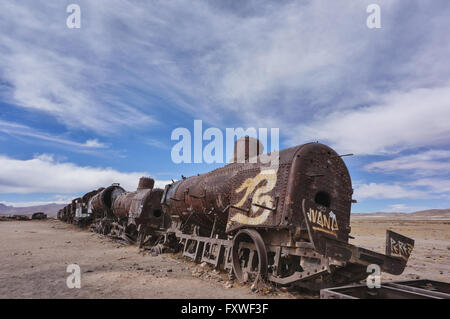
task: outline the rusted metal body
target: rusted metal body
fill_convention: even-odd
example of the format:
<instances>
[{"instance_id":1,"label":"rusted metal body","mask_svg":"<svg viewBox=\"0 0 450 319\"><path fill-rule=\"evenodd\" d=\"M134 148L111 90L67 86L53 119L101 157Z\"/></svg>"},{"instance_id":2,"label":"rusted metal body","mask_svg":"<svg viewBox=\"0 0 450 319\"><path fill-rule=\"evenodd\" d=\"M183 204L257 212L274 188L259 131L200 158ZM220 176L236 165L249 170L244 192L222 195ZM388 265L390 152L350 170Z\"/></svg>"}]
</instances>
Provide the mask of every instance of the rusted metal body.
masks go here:
<instances>
[{"instance_id":1,"label":"rusted metal body","mask_svg":"<svg viewBox=\"0 0 450 319\"><path fill-rule=\"evenodd\" d=\"M72 223L72 212L73 200L72 203L71 203L67 206L66 207L65 216L66 222L71 223Z\"/></svg>"},{"instance_id":2,"label":"rusted metal body","mask_svg":"<svg viewBox=\"0 0 450 319\"><path fill-rule=\"evenodd\" d=\"M65 222L66 220L66 205L62 210L61 208L60 215L60 220Z\"/></svg>"},{"instance_id":3,"label":"rusted metal body","mask_svg":"<svg viewBox=\"0 0 450 319\"><path fill-rule=\"evenodd\" d=\"M145 225L157 229L167 229L170 225L170 217L165 215L162 209L161 202L163 191L162 189L157 188L150 190L144 190L138 191L136 195L133 199L132 204L130 208L128 224Z\"/></svg>"},{"instance_id":4,"label":"rusted metal body","mask_svg":"<svg viewBox=\"0 0 450 319\"><path fill-rule=\"evenodd\" d=\"M121 219L127 219L128 217L128 213L130 209L132 201L136 194L136 192L127 192L129 193L124 193L117 197L117 198L114 203L113 210L114 215L120 220Z\"/></svg>"},{"instance_id":5,"label":"rusted metal body","mask_svg":"<svg viewBox=\"0 0 450 319\"><path fill-rule=\"evenodd\" d=\"M64 209L64 221L66 221L66 223L69 219L69 215L71 208L71 204L68 204Z\"/></svg>"},{"instance_id":6,"label":"rusted metal body","mask_svg":"<svg viewBox=\"0 0 450 319\"><path fill-rule=\"evenodd\" d=\"M161 205L161 201L163 190L158 188L154 189L154 180L150 178L146 178L142 177L139 182L138 188L130 202L130 207L128 213L128 225L133 224L138 227L145 224L154 228L163 229L168 229L171 220L166 216L164 216Z\"/></svg>"},{"instance_id":7,"label":"rusted metal body","mask_svg":"<svg viewBox=\"0 0 450 319\"><path fill-rule=\"evenodd\" d=\"M419 293L423 293L429 295L439 298L450 299L450 283L441 281L430 280L426 279L419 279L417 280L410 280L391 282L386 283L385 285L390 287L402 289L408 291Z\"/></svg>"},{"instance_id":8,"label":"rusted metal body","mask_svg":"<svg viewBox=\"0 0 450 319\"><path fill-rule=\"evenodd\" d=\"M303 219L301 212L303 198L312 199L316 197L318 201L328 202L342 227L332 232L340 240L346 242L348 238L352 189L349 174L341 158L332 149L317 143L312 143L284 150L279 152L280 164L278 168L266 168L260 163L234 163L205 174L188 178L177 182L167 187L164 202L170 214L185 224L191 223L210 233L216 217L216 232L220 234L232 233L243 227L251 226L255 228L289 228L294 226L301 228ZM304 224L301 230L306 231Z\"/></svg>"},{"instance_id":9,"label":"rusted metal body","mask_svg":"<svg viewBox=\"0 0 450 319\"><path fill-rule=\"evenodd\" d=\"M161 235L170 225L170 219L163 212L161 208L161 197L164 190L158 189L153 189L154 183L153 179L146 177L142 177L139 182L137 190L133 192L127 192L117 184L85 194L82 198L74 201L76 207L76 215L78 219L78 224L91 224L91 230L115 238L123 239L129 242L134 242L141 236L143 241L147 235L157 236ZM60 214L63 221L64 209Z\"/></svg>"},{"instance_id":10,"label":"rusted metal body","mask_svg":"<svg viewBox=\"0 0 450 319\"><path fill-rule=\"evenodd\" d=\"M18 220L30 220L30 217L26 215L13 215L13 217L11 218Z\"/></svg>"},{"instance_id":11,"label":"rusted metal body","mask_svg":"<svg viewBox=\"0 0 450 319\"><path fill-rule=\"evenodd\" d=\"M81 226L85 226L92 222L93 217L89 212L88 205L89 207L89 201L97 194L103 190L104 190L104 188L100 188L87 193L77 200L75 204L75 212L74 223L75 223Z\"/></svg>"},{"instance_id":12,"label":"rusted metal body","mask_svg":"<svg viewBox=\"0 0 450 319\"><path fill-rule=\"evenodd\" d=\"M122 194L126 191L118 184L113 184L99 192L89 200L88 205L88 214L98 217L102 216L103 217L114 217L113 210L115 200Z\"/></svg>"},{"instance_id":13,"label":"rusted metal body","mask_svg":"<svg viewBox=\"0 0 450 319\"><path fill-rule=\"evenodd\" d=\"M166 186L163 198L163 205L174 221L178 221L185 227L192 225L198 228L200 235L210 235L213 225L214 227L214 232L223 237L225 233L233 230L227 225L229 213L234 213L233 205L236 197L235 193L243 182L248 178L254 178L260 170L260 164L250 164L250 158L255 158L256 155L261 154L263 147L258 140L247 137L237 141L235 145L234 154L232 161L234 163L208 173L184 179ZM247 208L238 207L238 213Z\"/></svg>"},{"instance_id":14,"label":"rusted metal body","mask_svg":"<svg viewBox=\"0 0 450 319\"><path fill-rule=\"evenodd\" d=\"M258 141L247 137L236 143L232 163L208 173L183 179L166 186L164 191L153 188L155 182L150 178L141 178L137 191L127 193L118 183L101 190L94 195L75 200L61 211L60 219L70 222L72 213L78 204L82 211L87 200L87 214L96 220L91 226L95 231L132 242L139 240L141 244L149 242L153 247L153 252L160 253L168 249L182 249L183 255L230 271L242 282L266 280L279 285L296 285L315 290L358 281L367 277L367 265L378 264L382 271L397 275L402 273L414 246L414 240L391 231L386 232L386 253L382 254L349 244L351 206L353 189L349 173L341 156L328 146L317 143L310 143L286 149L267 156L261 154L263 147Z\"/></svg>"},{"instance_id":15,"label":"rusted metal body","mask_svg":"<svg viewBox=\"0 0 450 319\"><path fill-rule=\"evenodd\" d=\"M128 240L132 241L136 240L139 233L143 236L146 236L150 230L164 230L168 228L170 221L164 214L161 207L161 199L163 190L159 189L153 189L154 183L153 179L146 177L141 177L137 190L133 192L124 193L117 197L113 208L113 212L118 221L115 232L118 237L122 236L122 231L125 232Z\"/></svg>"},{"instance_id":16,"label":"rusted metal body","mask_svg":"<svg viewBox=\"0 0 450 319\"><path fill-rule=\"evenodd\" d=\"M374 287L370 288L366 285L357 285L324 289L322 289L320 295L321 299L450 299L450 283L445 282L422 279L420 280L414 280L382 283L379 288Z\"/></svg>"},{"instance_id":17,"label":"rusted metal body","mask_svg":"<svg viewBox=\"0 0 450 319\"><path fill-rule=\"evenodd\" d=\"M31 219L35 220L46 219L47 219L47 215L45 213L41 212L36 212L38 213L33 213Z\"/></svg>"},{"instance_id":18,"label":"rusted metal body","mask_svg":"<svg viewBox=\"0 0 450 319\"><path fill-rule=\"evenodd\" d=\"M136 214L140 215L140 211L144 206L143 200L146 194L150 194L152 189L154 185L154 180L146 177L142 177L139 182L137 190L133 192L129 192L121 194L116 200L114 206L113 211L115 216L119 219L128 219L129 215L133 215L133 219Z\"/></svg>"},{"instance_id":19,"label":"rusted metal body","mask_svg":"<svg viewBox=\"0 0 450 319\"><path fill-rule=\"evenodd\" d=\"M395 233L388 233L388 244L403 248L401 252L394 248L384 255L348 244L350 230L350 214L353 190L349 173L341 157L327 145L311 143L283 150L278 153L278 165L264 164L260 157L245 156L243 163L232 163L208 173L187 178L166 186L162 201L164 211L171 216L173 223L171 229L183 243L184 255L216 265L222 264L223 268L233 268L238 279L242 281L252 273L280 285L296 284L313 289L360 280L367 276L366 265L374 263L379 264L382 270L394 274L401 274L414 244L413 240ZM246 267L241 268L242 261L239 256L246 254ZM227 240L230 235L234 240Z\"/></svg>"},{"instance_id":20,"label":"rusted metal body","mask_svg":"<svg viewBox=\"0 0 450 319\"><path fill-rule=\"evenodd\" d=\"M77 204L81 202L81 197L71 200L73 201L72 202L69 206L69 210L67 214L67 220L69 223L73 223L75 222L75 218L76 212Z\"/></svg>"}]
</instances>

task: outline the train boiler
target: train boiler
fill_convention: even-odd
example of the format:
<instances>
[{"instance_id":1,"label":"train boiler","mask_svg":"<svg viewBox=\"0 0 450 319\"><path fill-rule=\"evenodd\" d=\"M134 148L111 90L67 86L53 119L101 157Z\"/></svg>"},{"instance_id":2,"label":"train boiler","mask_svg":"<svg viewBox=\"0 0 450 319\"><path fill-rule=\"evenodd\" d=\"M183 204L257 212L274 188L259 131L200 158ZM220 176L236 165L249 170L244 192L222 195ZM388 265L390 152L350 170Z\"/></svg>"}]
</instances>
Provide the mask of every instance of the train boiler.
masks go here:
<instances>
[{"instance_id":1,"label":"train boiler","mask_svg":"<svg viewBox=\"0 0 450 319\"><path fill-rule=\"evenodd\" d=\"M68 220L68 213L70 205L68 205L64 207L61 215L61 220L65 222L69 221Z\"/></svg>"},{"instance_id":2,"label":"train boiler","mask_svg":"<svg viewBox=\"0 0 450 319\"><path fill-rule=\"evenodd\" d=\"M91 230L106 235L111 231L111 224L115 221L115 217L113 211L114 204L117 198L122 194L126 192L118 183L114 183L110 186L105 188L89 199L88 204L88 214L93 217L91 218L96 221L91 225Z\"/></svg>"},{"instance_id":3,"label":"train boiler","mask_svg":"<svg viewBox=\"0 0 450 319\"><path fill-rule=\"evenodd\" d=\"M86 226L90 224L93 220L94 218L93 214L89 213L88 206L91 199L92 198L104 189L105 188L99 188L99 189L89 192L84 195L76 201L74 223L75 223L81 226Z\"/></svg>"},{"instance_id":4,"label":"train boiler","mask_svg":"<svg viewBox=\"0 0 450 319\"><path fill-rule=\"evenodd\" d=\"M183 179L167 186L162 197L163 212L171 216L172 224L168 231L178 238L183 248L183 255L232 271L240 282L258 282L262 279L280 285L296 285L315 289L358 281L367 277L367 266L373 264L378 265L382 271L397 275L403 272L414 245L414 240L387 230L386 255L349 244L350 232L350 215L353 190L349 173L341 156L328 146L318 143L310 143L286 149L273 154L277 157L276 165L264 163L260 144L247 137L236 142L235 154L240 154L244 148L244 158L235 157L232 163L208 173ZM250 147L255 142L256 146Z\"/></svg>"},{"instance_id":5,"label":"train boiler","mask_svg":"<svg viewBox=\"0 0 450 319\"><path fill-rule=\"evenodd\" d=\"M73 223L75 212L75 204L78 199L78 198L74 199L73 199L71 203L67 206L66 213L66 221L69 223Z\"/></svg>"},{"instance_id":6,"label":"train boiler","mask_svg":"<svg viewBox=\"0 0 450 319\"><path fill-rule=\"evenodd\" d=\"M144 244L148 236L155 238L159 238L162 233L170 226L170 219L163 212L161 206L161 199L163 190L158 188L154 188L154 182L153 178L143 177L139 180L137 191L124 193L118 196L115 201L113 207L113 213L116 218L116 222L114 222L110 235L113 237L122 238L130 242L134 242L139 238L140 244Z\"/></svg>"}]
</instances>

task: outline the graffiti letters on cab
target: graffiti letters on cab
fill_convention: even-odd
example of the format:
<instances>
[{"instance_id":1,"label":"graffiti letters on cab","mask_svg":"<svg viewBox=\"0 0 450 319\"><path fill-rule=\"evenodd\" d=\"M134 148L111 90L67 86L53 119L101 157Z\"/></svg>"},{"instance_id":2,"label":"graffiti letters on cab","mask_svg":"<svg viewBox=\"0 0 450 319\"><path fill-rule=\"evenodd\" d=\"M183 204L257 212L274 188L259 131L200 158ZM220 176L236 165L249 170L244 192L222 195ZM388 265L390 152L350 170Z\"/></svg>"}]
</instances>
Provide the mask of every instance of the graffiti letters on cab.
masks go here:
<instances>
[{"instance_id":1,"label":"graffiti letters on cab","mask_svg":"<svg viewBox=\"0 0 450 319\"><path fill-rule=\"evenodd\" d=\"M336 232L339 230L338 222L337 221L336 216L332 211L328 214L322 212L322 211L310 208L307 214L309 220L314 230L321 231L334 236L337 236Z\"/></svg>"},{"instance_id":2,"label":"graffiti letters on cab","mask_svg":"<svg viewBox=\"0 0 450 319\"><path fill-rule=\"evenodd\" d=\"M405 243L401 241L391 237L390 240L390 247L391 255L397 257L399 257L407 261L413 249L413 245L409 244L410 243Z\"/></svg>"},{"instance_id":3,"label":"graffiti letters on cab","mask_svg":"<svg viewBox=\"0 0 450 319\"><path fill-rule=\"evenodd\" d=\"M255 177L246 179L236 191L236 193L244 192L244 195L238 203L233 206L237 207L241 207L247 200L250 194L254 193L251 204L251 217L241 213L235 214L230 220L243 224L252 225L259 225L264 223L270 215L275 205L273 197L268 194L266 194L274 189L277 179L277 170L271 169L263 170ZM258 211L262 211L262 214L257 215ZM261 206L268 207L263 209Z\"/></svg>"}]
</instances>

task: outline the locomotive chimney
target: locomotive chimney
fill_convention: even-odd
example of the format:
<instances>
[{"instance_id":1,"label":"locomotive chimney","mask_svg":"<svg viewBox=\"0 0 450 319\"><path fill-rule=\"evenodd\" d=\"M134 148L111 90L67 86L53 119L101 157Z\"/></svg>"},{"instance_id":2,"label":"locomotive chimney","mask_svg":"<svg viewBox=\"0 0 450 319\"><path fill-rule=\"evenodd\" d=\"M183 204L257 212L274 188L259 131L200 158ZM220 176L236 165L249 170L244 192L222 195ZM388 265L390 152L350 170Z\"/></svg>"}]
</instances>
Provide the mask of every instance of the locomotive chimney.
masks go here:
<instances>
[{"instance_id":1,"label":"locomotive chimney","mask_svg":"<svg viewBox=\"0 0 450 319\"><path fill-rule=\"evenodd\" d=\"M143 189L153 189L155 181L154 180L154 179L147 177L141 177L139 181L138 188L137 188L138 190Z\"/></svg>"},{"instance_id":2,"label":"locomotive chimney","mask_svg":"<svg viewBox=\"0 0 450 319\"><path fill-rule=\"evenodd\" d=\"M233 158L229 162L240 163L248 163L250 158L258 156L262 154L264 150L264 146L262 144L258 139L247 136L238 139L235 143Z\"/></svg>"}]
</instances>

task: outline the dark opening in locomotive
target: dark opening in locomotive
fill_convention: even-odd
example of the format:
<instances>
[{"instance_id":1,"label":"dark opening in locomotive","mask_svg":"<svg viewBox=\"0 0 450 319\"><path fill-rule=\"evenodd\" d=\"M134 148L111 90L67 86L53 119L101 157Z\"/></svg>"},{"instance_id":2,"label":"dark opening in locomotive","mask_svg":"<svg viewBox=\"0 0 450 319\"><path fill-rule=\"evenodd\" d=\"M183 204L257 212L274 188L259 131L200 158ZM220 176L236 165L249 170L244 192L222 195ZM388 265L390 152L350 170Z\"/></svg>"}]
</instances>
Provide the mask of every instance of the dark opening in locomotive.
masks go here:
<instances>
[{"instance_id":1,"label":"dark opening in locomotive","mask_svg":"<svg viewBox=\"0 0 450 319\"><path fill-rule=\"evenodd\" d=\"M161 217L162 213L162 211L158 209L159 210L154 210L153 212L153 216L157 218Z\"/></svg>"},{"instance_id":2,"label":"dark opening in locomotive","mask_svg":"<svg viewBox=\"0 0 450 319\"><path fill-rule=\"evenodd\" d=\"M322 191L319 191L315 196L315 203L329 208L331 204L331 199L330 195L326 192Z\"/></svg>"}]
</instances>

